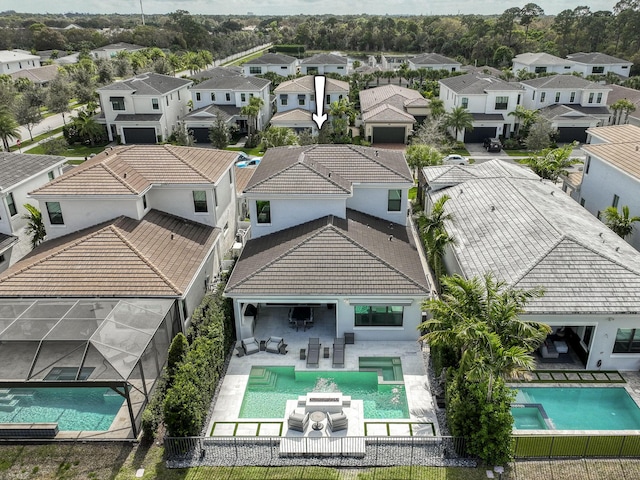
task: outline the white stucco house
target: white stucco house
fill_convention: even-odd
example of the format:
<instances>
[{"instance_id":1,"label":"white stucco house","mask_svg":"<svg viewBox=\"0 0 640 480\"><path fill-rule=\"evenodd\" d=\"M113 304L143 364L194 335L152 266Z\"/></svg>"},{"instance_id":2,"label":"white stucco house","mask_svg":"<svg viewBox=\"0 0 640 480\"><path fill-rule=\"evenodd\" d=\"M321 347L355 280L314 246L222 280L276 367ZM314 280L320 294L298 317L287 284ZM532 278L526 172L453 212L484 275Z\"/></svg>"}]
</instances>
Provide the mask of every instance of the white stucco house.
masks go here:
<instances>
[{"instance_id":1,"label":"white stucco house","mask_svg":"<svg viewBox=\"0 0 640 480\"><path fill-rule=\"evenodd\" d=\"M512 60L512 70L514 75L523 70L526 72L538 74L548 73L563 74L572 72L574 64L571 60L565 59L543 52L531 53L533 52L526 52L515 56Z\"/></svg>"},{"instance_id":2,"label":"white stucco house","mask_svg":"<svg viewBox=\"0 0 640 480\"><path fill-rule=\"evenodd\" d=\"M323 75L329 73L333 73L341 75L346 75L350 74L347 57L329 53L320 53L304 59L299 62L300 73L304 75Z\"/></svg>"},{"instance_id":3,"label":"white stucco house","mask_svg":"<svg viewBox=\"0 0 640 480\"><path fill-rule=\"evenodd\" d=\"M281 76L286 77L290 75L297 75L299 60L286 54L268 53L259 57L249 60L242 65L244 70L244 75L248 76L265 74L269 72L275 73Z\"/></svg>"},{"instance_id":4,"label":"white stucco house","mask_svg":"<svg viewBox=\"0 0 640 480\"><path fill-rule=\"evenodd\" d=\"M94 59L111 59L117 57L118 53L125 51L131 53L145 49L146 47L141 46L124 42L119 42L117 43L111 44L96 48L90 51L90 56Z\"/></svg>"},{"instance_id":5,"label":"white stucco house","mask_svg":"<svg viewBox=\"0 0 640 480\"><path fill-rule=\"evenodd\" d=\"M0 74L10 74L20 70L29 69L40 67L40 57L32 54L23 50L0 50Z\"/></svg>"},{"instance_id":6,"label":"white stucco house","mask_svg":"<svg viewBox=\"0 0 640 480\"><path fill-rule=\"evenodd\" d=\"M407 216L407 192L413 183L403 152L345 145L317 145L308 147L281 147L268 150L243 192L250 209L252 238L244 248L224 292L234 300L238 337L251 337L260 319L260 309L278 306L286 309L303 304L323 313L320 317L332 323L337 337L351 331L361 340L415 340L418 336L417 327L421 321L421 301L430 295L430 285L425 273L425 266ZM245 314L249 305L258 312L257 316Z\"/></svg>"},{"instance_id":7,"label":"white stucco house","mask_svg":"<svg viewBox=\"0 0 640 480\"><path fill-rule=\"evenodd\" d=\"M454 219L445 223L446 231L458 240L445 252L446 271L470 278L491 273L496 279L506 282L506 286L521 289L543 288L544 296L530 300L521 318L544 322L550 326L553 332L548 339L565 352L573 352L580 368L610 370L637 370L640 362L640 254L557 187L536 177L529 172L513 173L521 167L494 161L468 166L441 166L424 168L426 210L443 195L450 195L444 209Z\"/></svg>"},{"instance_id":8,"label":"white stucco house","mask_svg":"<svg viewBox=\"0 0 640 480\"><path fill-rule=\"evenodd\" d=\"M517 83L510 83L489 75L474 73L439 80L440 86L439 98L443 101L445 110L449 112L456 107L462 107L469 111L473 117L473 130L469 131L465 130L459 131L457 140L472 143L481 142L486 138L495 138L500 136L509 137L514 130L516 120L510 113L514 111L517 105L521 105L523 101L524 90L522 86Z\"/></svg>"},{"instance_id":9,"label":"white stucco house","mask_svg":"<svg viewBox=\"0 0 640 480\"><path fill-rule=\"evenodd\" d=\"M530 110L539 110L541 115L549 120L552 126L558 130L558 142L567 142L576 141L584 143L587 136L586 129L608 123L610 114L607 104L607 98L611 88L607 85L588 81L574 74L546 76L519 82L524 88L523 106Z\"/></svg>"},{"instance_id":10,"label":"white stucco house","mask_svg":"<svg viewBox=\"0 0 640 480\"><path fill-rule=\"evenodd\" d=\"M460 71L462 64L455 60L436 53L425 53L408 59L408 65L411 70L425 69L430 70L446 70L450 72Z\"/></svg>"},{"instance_id":11,"label":"white stucco house","mask_svg":"<svg viewBox=\"0 0 640 480\"><path fill-rule=\"evenodd\" d=\"M616 125L588 129L589 143L582 147L587 156L583 172L582 181L577 192L576 199L586 210L596 217L604 221L603 212L607 207L616 207L621 214L622 206L629 206L629 216L640 216L640 127L632 125ZM626 239L635 249L640 250L640 226L636 222L634 230Z\"/></svg>"},{"instance_id":12,"label":"white stucco house","mask_svg":"<svg viewBox=\"0 0 640 480\"><path fill-rule=\"evenodd\" d=\"M126 80L116 82L98 89L101 112L96 118L98 122L106 125L109 141L119 140L123 144L139 143L152 144L166 140L176 128L178 123L188 111L188 104L191 99L189 87L194 83L190 80L148 72Z\"/></svg>"},{"instance_id":13,"label":"white stucco house","mask_svg":"<svg viewBox=\"0 0 640 480\"><path fill-rule=\"evenodd\" d=\"M632 88L612 84L607 87L611 89L607 97L607 106L610 108L617 100L627 100L635 106L635 111L629 113L627 119L625 113L622 113L620 120L613 118L613 110L609 123L610 125L617 124L618 120L622 124L626 123L640 127L640 91Z\"/></svg>"},{"instance_id":14,"label":"white stucco house","mask_svg":"<svg viewBox=\"0 0 640 480\"><path fill-rule=\"evenodd\" d=\"M24 205L28 203L38 208L38 204L29 198L29 192L60 176L62 172L62 167L66 161L65 157L46 155L36 155L4 152L0 152L0 272L4 271L30 250L30 245L26 245L27 239L24 240L25 244L17 251L14 247L19 244L18 234L26 226L28 221L22 217L28 213Z\"/></svg>"},{"instance_id":15,"label":"white stucco house","mask_svg":"<svg viewBox=\"0 0 640 480\"><path fill-rule=\"evenodd\" d=\"M592 75L605 75L610 72L614 73L622 77L629 77L633 62L615 57L606 54L595 52L586 53L580 52L567 55L567 58L573 62L572 70L581 73L585 76Z\"/></svg>"},{"instance_id":16,"label":"white stucco house","mask_svg":"<svg viewBox=\"0 0 640 480\"><path fill-rule=\"evenodd\" d=\"M263 130L271 118L272 106L270 96L270 81L262 78L237 75L223 76L219 75L205 80L191 88L191 94L194 110L188 113L184 118L185 125L193 133L195 140L199 143L209 143L208 135L209 129L217 119L221 118L230 125L235 124L240 132L248 132L247 117L240 113L242 107L248 105L252 97L260 98L263 103L257 118L257 130Z\"/></svg>"}]
</instances>

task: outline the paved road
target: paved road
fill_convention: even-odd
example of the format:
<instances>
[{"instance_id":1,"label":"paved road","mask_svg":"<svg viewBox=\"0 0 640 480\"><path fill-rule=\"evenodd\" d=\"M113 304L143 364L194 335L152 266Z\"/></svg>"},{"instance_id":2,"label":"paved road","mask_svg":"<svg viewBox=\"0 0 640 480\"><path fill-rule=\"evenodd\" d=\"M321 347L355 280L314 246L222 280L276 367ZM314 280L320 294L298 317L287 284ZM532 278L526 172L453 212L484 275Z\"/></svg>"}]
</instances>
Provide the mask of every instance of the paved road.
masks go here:
<instances>
[{"instance_id":1,"label":"paved road","mask_svg":"<svg viewBox=\"0 0 640 480\"><path fill-rule=\"evenodd\" d=\"M34 138L39 135L63 126L62 114L55 114L44 119L32 129L32 134ZM30 136L28 131L24 126L20 126L19 129L22 141L30 140ZM75 109L70 112L65 114L65 119L67 123L69 122L71 117L77 116L79 109ZM10 146L16 145L17 139L13 139L9 141Z\"/></svg>"}]
</instances>

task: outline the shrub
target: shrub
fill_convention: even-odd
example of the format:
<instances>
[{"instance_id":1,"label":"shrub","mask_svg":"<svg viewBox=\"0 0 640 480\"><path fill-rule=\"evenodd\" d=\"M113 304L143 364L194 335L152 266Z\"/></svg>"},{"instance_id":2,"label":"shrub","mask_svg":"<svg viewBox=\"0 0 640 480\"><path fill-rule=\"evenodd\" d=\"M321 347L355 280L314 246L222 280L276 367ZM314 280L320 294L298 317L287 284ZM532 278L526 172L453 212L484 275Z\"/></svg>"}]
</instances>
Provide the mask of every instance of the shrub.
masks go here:
<instances>
[{"instance_id":1,"label":"shrub","mask_svg":"<svg viewBox=\"0 0 640 480\"><path fill-rule=\"evenodd\" d=\"M188 343L186 337L180 331L174 338L169 348L167 362L167 371L169 384L171 384L177 368L184 359L188 348Z\"/></svg>"}]
</instances>

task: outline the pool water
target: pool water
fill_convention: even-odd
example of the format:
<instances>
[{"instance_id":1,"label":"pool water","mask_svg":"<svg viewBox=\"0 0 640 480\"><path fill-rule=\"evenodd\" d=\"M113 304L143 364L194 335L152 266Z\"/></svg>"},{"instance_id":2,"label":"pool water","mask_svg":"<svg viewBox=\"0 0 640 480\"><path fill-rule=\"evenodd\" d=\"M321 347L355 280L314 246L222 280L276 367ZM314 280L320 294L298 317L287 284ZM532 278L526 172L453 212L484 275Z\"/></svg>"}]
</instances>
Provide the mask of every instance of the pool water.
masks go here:
<instances>
[{"instance_id":1,"label":"pool water","mask_svg":"<svg viewBox=\"0 0 640 480\"><path fill-rule=\"evenodd\" d=\"M542 405L552 424L558 430L640 430L640 410L624 388L599 388L595 387L575 388L550 388L542 387L538 388L518 388L515 403L537 403ZM524 409L515 407L511 409L515 418L526 414L517 412ZM531 429L536 427L519 427L517 418L515 428Z\"/></svg>"},{"instance_id":2,"label":"pool water","mask_svg":"<svg viewBox=\"0 0 640 480\"><path fill-rule=\"evenodd\" d=\"M123 397L117 394L108 388L55 388L23 389L15 388L0 391L0 423L58 423L59 431L105 431L109 429L116 415L124 401Z\"/></svg>"},{"instance_id":3,"label":"pool water","mask_svg":"<svg viewBox=\"0 0 640 480\"><path fill-rule=\"evenodd\" d=\"M253 366L240 410L239 418L284 418L287 400L297 400L298 396L304 395L309 392L331 392L338 391L345 395L351 396L353 400L362 400L364 404L364 417L368 419L381 419L410 418L404 384L399 383L378 385L378 372L328 371L295 371L294 367L262 367Z\"/></svg>"},{"instance_id":4,"label":"pool water","mask_svg":"<svg viewBox=\"0 0 640 480\"><path fill-rule=\"evenodd\" d=\"M543 430L548 428L538 408L534 407L523 407L515 408L515 407L510 410L514 419L514 427L517 429L530 429Z\"/></svg>"}]
</instances>

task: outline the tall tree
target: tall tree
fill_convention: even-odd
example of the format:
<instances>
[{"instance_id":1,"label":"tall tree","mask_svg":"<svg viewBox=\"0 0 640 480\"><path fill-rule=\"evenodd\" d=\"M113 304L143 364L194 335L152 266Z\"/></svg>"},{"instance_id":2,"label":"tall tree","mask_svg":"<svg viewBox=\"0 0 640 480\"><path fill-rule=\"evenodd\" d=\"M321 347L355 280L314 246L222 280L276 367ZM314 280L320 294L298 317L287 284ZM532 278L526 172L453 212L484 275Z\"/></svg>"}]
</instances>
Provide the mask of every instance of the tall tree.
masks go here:
<instances>
[{"instance_id":1,"label":"tall tree","mask_svg":"<svg viewBox=\"0 0 640 480\"><path fill-rule=\"evenodd\" d=\"M281 146L296 145L298 144L298 137L292 129L285 127L277 127L271 126L262 134L262 143L265 148L272 148Z\"/></svg>"},{"instance_id":2,"label":"tall tree","mask_svg":"<svg viewBox=\"0 0 640 480\"><path fill-rule=\"evenodd\" d=\"M15 118L18 124L24 126L28 130L31 141L33 141L32 131L35 126L42 120L42 116L40 110L37 106L33 105L30 98L23 94L17 103L15 111Z\"/></svg>"},{"instance_id":3,"label":"tall tree","mask_svg":"<svg viewBox=\"0 0 640 480\"><path fill-rule=\"evenodd\" d=\"M46 231L41 212L37 208L30 204L24 204L24 208L29 212L21 217L28 221L24 232L31 237L31 246L33 250L37 246L46 238Z\"/></svg>"},{"instance_id":4,"label":"tall tree","mask_svg":"<svg viewBox=\"0 0 640 480\"><path fill-rule=\"evenodd\" d=\"M619 236L624 239L632 233L634 229L633 223L640 222L640 216L636 216L630 217L629 207L625 205L622 208L622 213L620 213L616 207L608 207L604 213L606 225Z\"/></svg>"},{"instance_id":5,"label":"tall tree","mask_svg":"<svg viewBox=\"0 0 640 480\"><path fill-rule=\"evenodd\" d=\"M257 130L257 120L264 102L261 98L254 96L249 99L249 103L245 106L241 107L240 112L241 115L247 116L248 126L248 138L247 143L251 146L255 146L257 143L254 137Z\"/></svg>"},{"instance_id":6,"label":"tall tree","mask_svg":"<svg viewBox=\"0 0 640 480\"><path fill-rule=\"evenodd\" d=\"M525 26L525 30L524 49L526 52L526 48L529 28L534 20L540 16L544 15L544 11L541 7L534 3L528 3L520 10L520 25Z\"/></svg>"},{"instance_id":7,"label":"tall tree","mask_svg":"<svg viewBox=\"0 0 640 480\"><path fill-rule=\"evenodd\" d=\"M555 131L550 123L546 118L538 117L530 128L527 136L524 141L528 149L532 151L539 151L549 147L551 141L551 137Z\"/></svg>"},{"instance_id":8,"label":"tall tree","mask_svg":"<svg viewBox=\"0 0 640 480\"><path fill-rule=\"evenodd\" d=\"M577 145L577 141L562 147L556 148L547 148L542 150L539 155L534 156L524 159L524 163L530 167L534 172L542 178L556 182L560 175L568 175L568 167L583 162L579 159L570 157L573 149Z\"/></svg>"},{"instance_id":9,"label":"tall tree","mask_svg":"<svg viewBox=\"0 0 640 480\"><path fill-rule=\"evenodd\" d=\"M73 123L77 131L78 136L84 140L88 140L91 146L95 145L96 140L106 135L104 126L97 123L93 116L85 112L80 112L76 118L74 118Z\"/></svg>"},{"instance_id":10,"label":"tall tree","mask_svg":"<svg viewBox=\"0 0 640 480\"><path fill-rule=\"evenodd\" d=\"M451 197L445 194L438 199L433 205L429 214L421 213L418 219L418 224L427 253L427 260L430 267L434 274L435 287L439 292L440 288L440 279L445 274L444 263L444 257L447 247L455 243L456 239L448 234L445 227L445 221L453 221L453 216L449 213L445 213L445 204Z\"/></svg>"},{"instance_id":11,"label":"tall tree","mask_svg":"<svg viewBox=\"0 0 640 480\"><path fill-rule=\"evenodd\" d=\"M429 110L432 117L437 118L443 116L446 112L444 105L444 101L438 98L430 98L429 101Z\"/></svg>"},{"instance_id":12,"label":"tall tree","mask_svg":"<svg viewBox=\"0 0 640 480\"><path fill-rule=\"evenodd\" d=\"M5 106L0 106L0 137L3 142L4 150L8 152L10 151L9 143L9 139L15 138L20 140L21 136L19 126L10 110Z\"/></svg>"},{"instance_id":13,"label":"tall tree","mask_svg":"<svg viewBox=\"0 0 640 480\"><path fill-rule=\"evenodd\" d=\"M414 170L414 176L417 177L417 172L425 166L434 165L439 165L442 161L442 154L438 149L431 145L419 144L415 143L407 147L406 152L406 157L409 167Z\"/></svg>"},{"instance_id":14,"label":"tall tree","mask_svg":"<svg viewBox=\"0 0 640 480\"><path fill-rule=\"evenodd\" d=\"M227 147L231 138L228 125L220 118L217 118L213 125L209 128L209 132L208 136L209 140L214 147L219 149L223 149Z\"/></svg>"},{"instance_id":15,"label":"tall tree","mask_svg":"<svg viewBox=\"0 0 640 480\"><path fill-rule=\"evenodd\" d=\"M454 129L455 134L453 139L458 140L458 133L463 130L473 130L473 118L470 112L462 106L458 106L453 108L449 113L445 115L445 124L446 126Z\"/></svg>"},{"instance_id":16,"label":"tall tree","mask_svg":"<svg viewBox=\"0 0 640 480\"><path fill-rule=\"evenodd\" d=\"M69 80L66 74L61 72L49 83L46 105L50 112L62 115L63 123L66 124L65 114L69 112L70 108L69 104L72 97L72 93Z\"/></svg>"}]
</instances>

